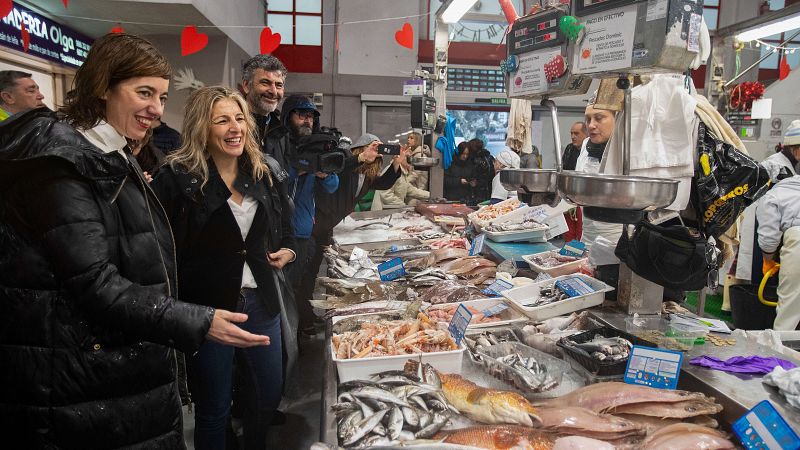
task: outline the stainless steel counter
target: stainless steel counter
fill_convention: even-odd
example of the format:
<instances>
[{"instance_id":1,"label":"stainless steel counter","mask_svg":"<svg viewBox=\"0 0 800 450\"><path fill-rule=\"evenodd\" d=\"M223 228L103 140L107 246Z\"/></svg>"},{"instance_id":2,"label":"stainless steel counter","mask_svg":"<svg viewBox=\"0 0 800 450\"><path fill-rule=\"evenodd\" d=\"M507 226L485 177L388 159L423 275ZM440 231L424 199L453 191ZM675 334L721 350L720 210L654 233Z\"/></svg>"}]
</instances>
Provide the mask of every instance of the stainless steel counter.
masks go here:
<instances>
[{"instance_id":1,"label":"stainless steel counter","mask_svg":"<svg viewBox=\"0 0 800 450\"><path fill-rule=\"evenodd\" d=\"M729 426L762 400L769 399L794 430L800 429L800 411L790 406L774 387L763 384L759 375L751 375L733 374L692 365L688 361L695 357L705 355L713 356L723 360L736 356L758 355L763 356L775 356L790 360L799 365L799 361L778 353L764 346L738 338L734 346L716 346L708 341L702 345L696 345L684 358L678 388L688 390L699 391L715 398L724 408L719 417L725 426ZM621 312L605 310L591 313L598 320L624 331L626 327L625 320L628 316ZM724 334L713 333L725 337L729 337Z\"/></svg>"}]
</instances>

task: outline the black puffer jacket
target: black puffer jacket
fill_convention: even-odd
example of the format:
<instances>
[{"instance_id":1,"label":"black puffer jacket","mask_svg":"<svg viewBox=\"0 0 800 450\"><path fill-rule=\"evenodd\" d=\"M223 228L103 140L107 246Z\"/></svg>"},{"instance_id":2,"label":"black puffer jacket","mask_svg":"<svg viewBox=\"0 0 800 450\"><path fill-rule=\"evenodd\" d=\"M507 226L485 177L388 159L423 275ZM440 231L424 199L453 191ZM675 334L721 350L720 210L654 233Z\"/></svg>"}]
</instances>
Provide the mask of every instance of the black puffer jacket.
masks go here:
<instances>
[{"instance_id":1,"label":"black puffer jacket","mask_svg":"<svg viewBox=\"0 0 800 450\"><path fill-rule=\"evenodd\" d=\"M0 435L6 448L60 448L79 449L112 448L183 449L182 420L175 375L174 347L191 353L203 343L215 310L174 300L175 273L174 248L166 217L132 157L114 153L104 154L44 107L0 123Z\"/></svg>"}]
</instances>

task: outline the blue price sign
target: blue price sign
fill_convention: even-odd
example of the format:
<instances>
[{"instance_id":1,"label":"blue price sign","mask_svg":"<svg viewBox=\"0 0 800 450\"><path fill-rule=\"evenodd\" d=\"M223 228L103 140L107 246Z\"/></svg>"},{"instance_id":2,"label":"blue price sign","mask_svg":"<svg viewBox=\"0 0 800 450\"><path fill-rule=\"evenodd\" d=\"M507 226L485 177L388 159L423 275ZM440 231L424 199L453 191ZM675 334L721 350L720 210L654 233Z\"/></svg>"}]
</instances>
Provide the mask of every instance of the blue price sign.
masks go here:
<instances>
[{"instance_id":1,"label":"blue price sign","mask_svg":"<svg viewBox=\"0 0 800 450\"><path fill-rule=\"evenodd\" d=\"M460 345L472 317L472 313L462 304L460 304L455 313L448 327L449 331L453 337L457 345Z\"/></svg>"},{"instance_id":2,"label":"blue price sign","mask_svg":"<svg viewBox=\"0 0 800 450\"><path fill-rule=\"evenodd\" d=\"M502 295L501 292L512 288L513 284L500 279L496 279L495 282L490 285L481 292L485 294L491 296L498 297Z\"/></svg>"},{"instance_id":3,"label":"blue price sign","mask_svg":"<svg viewBox=\"0 0 800 450\"><path fill-rule=\"evenodd\" d=\"M586 244L582 242L576 240L572 240L564 245L560 250L559 253L564 256L581 257L583 256L586 250Z\"/></svg>"},{"instance_id":4,"label":"blue price sign","mask_svg":"<svg viewBox=\"0 0 800 450\"><path fill-rule=\"evenodd\" d=\"M677 385L683 356L682 352L647 347L633 346L629 357L624 379L626 383L666 389L675 389Z\"/></svg>"},{"instance_id":5,"label":"blue price sign","mask_svg":"<svg viewBox=\"0 0 800 450\"><path fill-rule=\"evenodd\" d=\"M377 267L380 278L383 281L391 281L405 275L405 269L401 257L396 257L378 265Z\"/></svg>"},{"instance_id":6,"label":"blue price sign","mask_svg":"<svg viewBox=\"0 0 800 450\"><path fill-rule=\"evenodd\" d=\"M768 400L763 400L733 424L732 428L746 449L791 450L800 449L800 439L774 407Z\"/></svg>"},{"instance_id":7,"label":"blue price sign","mask_svg":"<svg viewBox=\"0 0 800 450\"><path fill-rule=\"evenodd\" d=\"M482 233L473 239L470 247L469 254L470 256L479 255L483 251L486 235Z\"/></svg>"}]
</instances>

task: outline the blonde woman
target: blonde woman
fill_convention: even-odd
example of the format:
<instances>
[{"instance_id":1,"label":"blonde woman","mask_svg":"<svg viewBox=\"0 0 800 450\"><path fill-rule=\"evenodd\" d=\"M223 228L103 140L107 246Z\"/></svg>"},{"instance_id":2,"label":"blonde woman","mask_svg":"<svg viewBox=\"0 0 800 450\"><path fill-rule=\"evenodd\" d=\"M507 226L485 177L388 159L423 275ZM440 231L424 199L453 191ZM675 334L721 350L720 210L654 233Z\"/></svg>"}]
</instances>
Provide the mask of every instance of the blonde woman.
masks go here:
<instances>
[{"instance_id":1,"label":"blonde woman","mask_svg":"<svg viewBox=\"0 0 800 450\"><path fill-rule=\"evenodd\" d=\"M271 345L242 349L207 341L187 362L193 397L196 404L195 443L196 449L224 449L227 424L231 401L233 357L243 362L244 398L253 403L245 406L244 422L245 448L263 448L268 425L281 397L282 373L280 306L277 299L280 287L274 273L294 259L293 243L287 197L275 187L254 135L255 126L246 102L238 93L223 87L206 87L195 91L188 99L184 117L183 145L167 157L167 164L159 172L152 185L162 202L170 220L176 240L179 289L181 300L211 307L228 309L247 315L247 320L239 325L244 330L269 337Z\"/></svg>"},{"instance_id":2,"label":"blonde woman","mask_svg":"<svg viewBox=\"0 0 800 450\"><path fill-rule=\"evenodd\" d=\"M416 132L413 132L408 135L406 145L409 150L410 157L430 157L432 153L429 147L423 144L423 138L421 134ZM424 170L416 170L411 165L408 174L408 180L413 187L423 190L428 190L428 172Z\"/></svg>"}]
</instances>

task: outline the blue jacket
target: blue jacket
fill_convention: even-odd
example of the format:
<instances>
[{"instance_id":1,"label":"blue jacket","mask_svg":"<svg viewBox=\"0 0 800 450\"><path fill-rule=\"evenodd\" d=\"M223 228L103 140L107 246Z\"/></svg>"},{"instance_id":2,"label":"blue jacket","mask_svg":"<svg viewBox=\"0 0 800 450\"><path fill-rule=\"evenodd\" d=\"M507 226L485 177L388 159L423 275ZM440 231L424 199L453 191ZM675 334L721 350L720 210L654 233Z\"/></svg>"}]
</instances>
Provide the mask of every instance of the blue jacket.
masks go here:
<instances>
[{"instance_id":1,"label":"blue jacket","mask_svg":"<svg viewBox=\"0 0 800 450\"><path fill-rule=\"evenodd\" d=\"M308 239L311 235L314 224L315 210L315 182L319 184L327 193L333 193L337 191L339 184L339 178L337 174L330 174L326 178L321 179L310 173L299 175L297 171L294 167L289 167L289 178L287 184L289 197L293 199L295 208L292 218L292 223L294 231L294 237Z\"/></svg>"}]
</instances>

